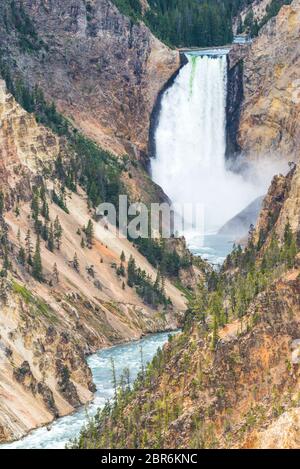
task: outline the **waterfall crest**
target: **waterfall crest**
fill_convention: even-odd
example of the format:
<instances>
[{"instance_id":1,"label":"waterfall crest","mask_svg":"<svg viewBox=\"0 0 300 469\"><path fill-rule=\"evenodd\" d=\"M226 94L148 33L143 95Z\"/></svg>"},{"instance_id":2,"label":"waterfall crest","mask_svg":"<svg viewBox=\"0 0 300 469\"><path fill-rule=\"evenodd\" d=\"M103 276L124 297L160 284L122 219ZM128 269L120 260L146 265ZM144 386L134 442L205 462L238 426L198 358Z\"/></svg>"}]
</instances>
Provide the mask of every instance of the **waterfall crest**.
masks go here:
<instances>
[{"instance_id":1,"label":"waterfall crest","mask_svg":"<svg viewBox=\"0 0 300 469\"><path fill-rule=\"evenodd\" d=\"M163 188L166 193L174 203L185 204L202 204L204 212L204 232L215 231L229 219L241 210L258 195L257 189L250 183L245 181L242 177L227 170L225 162L226 140L226 103L227 81L227 59L226 54L211 55L192 55L187 55L188 63L182 68L173 85L165 93L162 99L159 120L155 134L156 158L152 160L151 167L153 180Z\"/></svg>"}]
</instances>

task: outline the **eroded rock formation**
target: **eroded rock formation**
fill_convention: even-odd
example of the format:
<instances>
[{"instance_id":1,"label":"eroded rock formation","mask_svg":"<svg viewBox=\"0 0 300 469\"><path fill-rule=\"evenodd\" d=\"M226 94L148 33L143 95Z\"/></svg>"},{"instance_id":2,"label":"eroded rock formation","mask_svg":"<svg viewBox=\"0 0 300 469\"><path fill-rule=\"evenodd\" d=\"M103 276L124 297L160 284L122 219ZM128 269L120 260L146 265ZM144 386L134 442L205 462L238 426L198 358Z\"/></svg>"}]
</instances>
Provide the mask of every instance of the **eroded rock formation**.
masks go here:
<instances>
[{"instance_id":1,"label":"eroded rock formation","mask_svg":"<svg viewBox=\"0 0 300 469\"><path fill-rule=\"evenodd\" d=\"M42 0L16 0L14 3L17 14L21 3L32 27L27 34L20 33L10 1L1 2L0 11L0 39L3 58L24 81L33 88L36 84L43 90L48 100L54 100L60 111L71 119L88 135L96 140L103 147L120 155L128 153L142 158L147 149L150 115L158 93L165 83L179 66L179 53L171 50L154 37L145 25L136 23L121 14L110 0L95 0L87 2L83 0L50 1Z\"/></svg>"},{"instance_id":2,"label":"eroded rock formation","mask_svg":"<svg viewBox=\"0 0 300 469\"><path fill-rule=\"evenodd\" d=\"M244 99L239 129L238 142L240 146L249 158L259 158L267 156L271 160L277 157L290 161L298 161L300 152L300 129L299 125L300 99L300 84L298 75L299 65L300 0L294 0L291 5L283 6L278 15L270 20L261 30L258 37L254 39L248 54L244 60Z\"/></svg>"}]
</instances>

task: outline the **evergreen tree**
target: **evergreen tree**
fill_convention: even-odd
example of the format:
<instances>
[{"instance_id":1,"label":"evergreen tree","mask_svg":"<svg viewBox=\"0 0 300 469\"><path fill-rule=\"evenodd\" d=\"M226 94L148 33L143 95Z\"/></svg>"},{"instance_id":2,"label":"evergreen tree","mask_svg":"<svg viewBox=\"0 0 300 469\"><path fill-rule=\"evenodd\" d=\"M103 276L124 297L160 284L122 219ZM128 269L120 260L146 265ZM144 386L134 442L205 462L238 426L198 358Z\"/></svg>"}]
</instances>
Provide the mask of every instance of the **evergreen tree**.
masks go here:
<instances>
[{"instance_id":1,"label":"evergreen tree","mask_svg":"<svg viewBox=\"0 0 300 469\"><path fill-rule=\"evenodd\" d=\"M43 200L43 202L41 210L41 215L46 219L44 220L50 221L49 214L49 208L48 204L46 200Z\"/></svg>"},{"instance_id":2,"label":"evergreen tree","mask_svg":"<svg viewBox=\"0 0 300 469\"><path fill-rule=\"evenodd\" d=\"M77 253L75 252L72 263L74 269L79 273L80 269L80 267L78 259Z\"/></svg>"},{"instance_id":3,"label":"evergreen tree","mask_svg":"<svg viewBox=\"0 0 300 469\"><path fill-rule=\"evenodd\" d=\"M87 227L85 229L86 238L88 247L90 247L91 248L93 243L94 229L93 224L91 220L89 220Z\"/></svg>"},{"instance_id":4,"label":"evergreen tree","mask_svg":"<svg viewBox=\"0 0 300 469\"><path fill-rule=\"evenodd\" d=\"M18 261L20 265L25 266L26 262L26 253L24 248L22 247L20 247L19 252L17 257L17 261Z\"/></svg>"},{"instance_id":5,"label":"evergreen tree","mask_svg":"<svg viewBox=\"0 0 300 469\"><path fill-rule=\"evenodd\" d=\"M6 243L4 246L4 253L3 264L1 273L1 277L6 277L7 275L7 273L11 266L8 255L8 248Z\"/></svg>"},{"instance_id":6,"label":"evergreen tree","mask_svg":"<svg viewBox=\"0 0 300 469\"><path fill-rule=\"evenodd\" d=\"M17 237L18 242L19 246L20 248L21 246L21 233L20 228L18 228Z\"/></svg>"},{"instance_id":7,"label":"evergreen tree","mask_svg":"<svg viewBox=\"0 0 300 469\"><path fill-rule=\"evenodd\" d=\"M20 216L20 210L18 204L15 209L15 214L17 218Z\"/></svg>"},{"instance_id":8,"label":"evergreen tree","mask_svg":"<svg viewBox=\"0 0 300 469\"><path fill-rule=\"evenodd\" d=\"M26 252L27 262L29 266L32 266L33 264L32 258L33 250L31 239L31 234L30 230L28 230L26 236L25 240L26 246Z\"/></svg>"},{"instance_id":9,"label":"evergreen tree","mask_svg":"<svg viewBox=\"0 0 300 469\"><path fill-rule=\"evenodd\" d=\"M33 259L32 274L33 276L37 281L42 282L43 280L42 264L40 248L40 239L38 234L36 242L36 246L34 255Z\"/></svg>"},{"instance_id":10,"label":"evergreen tree","mask_svg":"<svg viewBox=\"0 0 300 469\"><path fill-rule=\"evenodd\" d=\"M55 283L58 284L59 282L59 274L56 262L53 267L53 275L52 273Z\"/></svg>"},{"instance_id":11,"label":"evergreen tree","mask_svg":"<svg viewBox=\"0 0 300 469\"><path fill-rule=\"evenodd\" d=\"M126 272L123 264L121 263L119 267L118 267L116 272L118 276L126 277L124 276L126 276Z\"/></svg>"},{"instance_id":12,"label":"evergreen tree","mask_svg":"<svg viewBox=\"0 0 300 469\"><path fill-rule=\"evenodd\" d=\"M39 205L39 192L37 188L34 188L33 192L33 196L31 204L32 218L34 221L35 232L38 234L39 232L39 212L40 214Z\"/></svg>"},{"instance_id":13,"label":"evergreen tree","mask_svg":"<svg viewBox=\"0 0 300 469\"><path fill-rule=\"evenodd\" d=\"M48 222L49 221L45 220L45 223L44 223L42 228L41 235L44 241L47 241L49 236L49 233Z\"/></svg>"},{"instance_id":14,"label":"evergreen tree","mask_svg":"<svg viewBox=\"0 0 300 469\"><path fill-rule=\"evenodd\" d=\"M4 196L2 191L0 191L0 219L3 215L4 209Z\"/></svg>"},{"instance_id":15,"label":"evergreen tree","mask_svg":"<svg viewBox=\"0 0 300 469\"><path fill-rule=\"evenodd\" d=\"M131 254L128 264L127 271L127 275L128 277L127 282L130 287L133 287L135 283L136 275L136 266L134 258L133 258Z\"/></svg>"},{"instance_id":16,"label":"evergreen tree","mask_svg":"<svg viewBox=\"0 0 300 469\"><path fill-rule=\"evenodd\" d=\"M63 232L63 230L59 220L58 216L57 216L54 222L54 237L56 244L57 249L60 250L61 240Z\"/></svg>"},{"instance_id":17,"label":"evergreen tree","mask_svg":"<svg viewBox=\"0 0 300 469\"><path fill-rule=\"evenodd\" d=\"M212 338L211 347L214 352L216 349L217 343L219 338L218 335L218 321L216 315L214 315L213 318L213 327Z\"/></svg>"},{"instance_id":18,"label":"evergreen tree","mask_svg":"<svg viewBox=\"0 0 300 469\"><path fill-rule=\"evenodd\" d=\"M48 237L48 241L47 246L48 250L52 252L54 251L54 230L53 223L51 223L50 226Z\"/></svg>"},{"instance_id":19,"label":"evergreen tree","mask_svg":"<svg viewBox=\"0 0 300 469\"><path fill-rule=\"evenodd\" d=\"M125 254L123 250L122 251L122 252L120 256L120 259L123 264L126 260Z\"/></svg>"}]
</instances>

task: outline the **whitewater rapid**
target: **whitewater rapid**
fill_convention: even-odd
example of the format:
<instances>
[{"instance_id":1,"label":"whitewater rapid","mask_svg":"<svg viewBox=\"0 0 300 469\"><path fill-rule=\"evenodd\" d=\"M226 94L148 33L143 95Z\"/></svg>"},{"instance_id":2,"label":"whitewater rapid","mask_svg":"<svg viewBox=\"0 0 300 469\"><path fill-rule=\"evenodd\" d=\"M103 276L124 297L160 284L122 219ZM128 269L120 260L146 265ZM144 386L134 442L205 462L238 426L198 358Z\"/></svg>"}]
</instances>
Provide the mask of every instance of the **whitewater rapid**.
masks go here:
<instances>
[{"instance_id":1,"label":"whitewater rapid","mask_svg":"<svg viewBox=\"0 0 300 469\"><path fill-rule=\"evenodd\" d=\"M156 151L156 157L152 159L151 167L152 177L155 182L162 187L174 204L189 204L202 206L203 212L203 234L215 233L223 224L240 211L265 190L254 182L228 170L226 163L226 110L227 88L227 54L221 52L204 55L187 54L187 64L183 66L173 84L163 95L158 123L154 136ZM183 233L189 237L192 233Z\"/></svg>"}]
</instances>

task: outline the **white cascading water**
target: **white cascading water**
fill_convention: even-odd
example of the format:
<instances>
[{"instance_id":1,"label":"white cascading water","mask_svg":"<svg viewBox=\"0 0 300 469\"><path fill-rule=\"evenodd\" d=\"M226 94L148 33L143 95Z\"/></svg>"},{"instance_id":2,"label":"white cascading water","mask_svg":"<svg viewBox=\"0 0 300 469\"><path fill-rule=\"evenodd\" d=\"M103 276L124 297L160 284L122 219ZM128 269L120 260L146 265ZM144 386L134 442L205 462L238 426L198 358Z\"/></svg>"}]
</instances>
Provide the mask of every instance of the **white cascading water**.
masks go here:
<instances>
[{"instance_id":1,"label":"white cascading water","mask_svg":"<svg viewBox=\"0 0 300 469\"><path fill-rule=\"evenodd\" d=\"M226 116L227 60L226 53L217 55L187 55L188 63L182 68L173 85L165 93L162 100L158 126L155 133L156 153L156 158L152 160L152 176L154 181L162 187L173 203L182 204L202 204L204 211L204 233L214 232L228 220L235 215L263 191L250 182L245 181L243 177L227 170L225 163L226 139Z\"/></svg>"}]
</instances>

